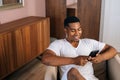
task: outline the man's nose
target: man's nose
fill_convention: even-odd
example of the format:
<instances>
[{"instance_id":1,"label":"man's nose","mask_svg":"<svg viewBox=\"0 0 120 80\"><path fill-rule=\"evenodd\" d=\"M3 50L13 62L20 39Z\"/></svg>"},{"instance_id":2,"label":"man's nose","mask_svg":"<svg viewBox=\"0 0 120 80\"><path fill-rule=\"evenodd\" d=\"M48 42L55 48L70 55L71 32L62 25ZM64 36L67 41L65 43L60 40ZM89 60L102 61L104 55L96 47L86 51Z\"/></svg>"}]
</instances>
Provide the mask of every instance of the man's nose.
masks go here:
<instances>
[{"instance_id":1,"label":"man's nose","mask_svg":"<svg viewBox=\"0 0 120 80\"><path fill-rule=\"evenodd\" d=\"M79 31L76 30L75 33L75 35L79 35Z\"/></svg>"}]
</instances>

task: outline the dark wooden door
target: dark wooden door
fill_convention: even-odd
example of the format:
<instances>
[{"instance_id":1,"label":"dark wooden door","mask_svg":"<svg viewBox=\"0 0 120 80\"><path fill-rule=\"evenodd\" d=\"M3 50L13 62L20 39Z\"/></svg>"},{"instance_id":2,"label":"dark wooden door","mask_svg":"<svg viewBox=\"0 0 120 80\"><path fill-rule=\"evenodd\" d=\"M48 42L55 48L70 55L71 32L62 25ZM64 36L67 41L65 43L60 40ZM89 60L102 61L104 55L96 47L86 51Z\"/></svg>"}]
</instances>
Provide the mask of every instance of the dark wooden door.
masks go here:
<instances>
[{"instance_id":1,"label":"dark wooden door","mask_svg":"<svg viewBox=\"0 0 120 80\"><path fill-rule=\"evenodd\" d=\"M83 30L83 38L87 38L85 37L89 38L92 38L98 40L99 40L99 36L100 24L100 19L101 5L101 0L78 0L78 6L77 4L78 9L77 7L78 11L78 16L80 19Z\"/></svg>"},{"instance_id":2,"label":"dark wooden door","mask_svg":"<svg viewBox=\"0 0 120 80\"><path fill-rule=\"evenodd\" d=\"M46 16L49 17L50 17L50 35L53 37L59 38L63 38L64 36L64 26L63 22L64 24L64 19L66 16L66 0L46 0Z\"/></svg>"}]
</instances>

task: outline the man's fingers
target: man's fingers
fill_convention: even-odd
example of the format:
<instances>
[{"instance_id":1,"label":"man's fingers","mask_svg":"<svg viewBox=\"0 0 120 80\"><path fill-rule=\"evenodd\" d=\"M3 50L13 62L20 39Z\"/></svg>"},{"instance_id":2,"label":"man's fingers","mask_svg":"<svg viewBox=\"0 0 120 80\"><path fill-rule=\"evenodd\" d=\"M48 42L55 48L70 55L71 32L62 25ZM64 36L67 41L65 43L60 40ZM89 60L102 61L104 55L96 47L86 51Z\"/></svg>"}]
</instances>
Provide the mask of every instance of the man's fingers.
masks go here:
<instances>
[{"instance_id":1,"label":"man's fingers","mask_svg":"<svg viewBox=\"0 0 120 80\"><path fill-rule=\"evenodd\" d=\"M99 52L98 54L95 55L98 56L99 56Z\"/></svg>"},{"instance_id":2,"label":"man's fingers","mask_svg":"<svg viewBox=\"0 0 120 80\"><path fill-rule=\"evenodd\" d=\"M92 57L90 56L86 59L89 61L93 60L92 59Z\"/></svg>"}]
</instances>

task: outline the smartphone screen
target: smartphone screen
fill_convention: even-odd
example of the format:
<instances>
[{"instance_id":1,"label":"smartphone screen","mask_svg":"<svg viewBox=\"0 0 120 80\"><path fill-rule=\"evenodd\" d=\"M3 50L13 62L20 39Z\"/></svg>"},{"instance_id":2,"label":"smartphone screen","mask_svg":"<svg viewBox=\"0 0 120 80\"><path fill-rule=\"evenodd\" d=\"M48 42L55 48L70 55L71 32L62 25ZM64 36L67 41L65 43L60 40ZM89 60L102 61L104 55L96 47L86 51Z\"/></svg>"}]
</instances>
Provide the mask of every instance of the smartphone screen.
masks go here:
<instances>
[{"instance_id":1,"label":"smartphone screen","mask_svg":"<svg viewBox=\"0 0 120 80\"><path fill-rule=\"evenodd\" d=\"M100 50L96 50L92 51L89 55L89 56L93 57L97 56L96 55L99 51Z\"/></svg>"}]
</instances>

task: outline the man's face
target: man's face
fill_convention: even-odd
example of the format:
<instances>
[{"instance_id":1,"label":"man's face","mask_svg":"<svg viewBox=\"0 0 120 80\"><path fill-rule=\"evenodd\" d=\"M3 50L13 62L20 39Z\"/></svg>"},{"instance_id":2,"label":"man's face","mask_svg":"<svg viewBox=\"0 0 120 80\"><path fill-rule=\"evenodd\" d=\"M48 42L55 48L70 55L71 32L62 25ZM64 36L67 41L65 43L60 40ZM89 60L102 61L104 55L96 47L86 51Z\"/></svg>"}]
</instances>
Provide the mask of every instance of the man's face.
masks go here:
<instances>
[{"instance_id":1,"label":"man's face","mask_svg":"<svg viewBox=\"0 0 120 80\"><path fill-rule=\"evenodd\" d=\"M79 40L81 36L82 32L81 26L79 22L74 22L76 23L69 23L69 26L65 29L66 37L69 41L79 41Z\"/></svg>"}]
</instances>

